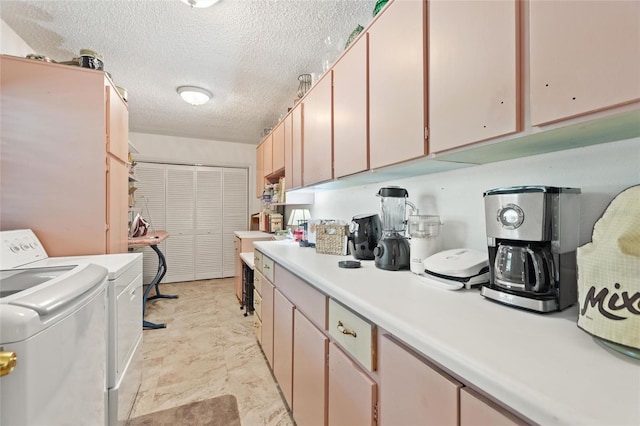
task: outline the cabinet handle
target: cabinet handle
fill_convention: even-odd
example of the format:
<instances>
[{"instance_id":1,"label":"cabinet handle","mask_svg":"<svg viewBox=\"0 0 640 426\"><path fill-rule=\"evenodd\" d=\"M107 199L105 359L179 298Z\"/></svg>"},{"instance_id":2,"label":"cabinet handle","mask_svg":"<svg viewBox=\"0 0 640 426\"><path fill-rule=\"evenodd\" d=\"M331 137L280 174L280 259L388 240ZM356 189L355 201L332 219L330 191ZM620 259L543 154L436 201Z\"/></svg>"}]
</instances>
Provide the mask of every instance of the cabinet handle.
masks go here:
<instances>
[{"instance_id":1,"label":"cabinet handle","mask_svg":"<svg viewBox=\"0 0 640 426\"><path fill-rule=\"evenodd\" d=\"M254 305L259 305L262 303L259 301L254 301Z\"/></svg>"},{"instance_id":2,"label":"cabinet handle","mask_svg":"<svg viewBox=\"0 0 640 426\"><path fill-rule=\"evenodd\" d=\"M15 352L8 352L4 351L0 353L0 376L4 376L10 374L15 367L17 363L17 356Z\"/></svg>"},{"instance_id":3,"label":"cabinet handle","mask_svg":"<svg viewBox=\"0 0 640 426\"><path fill-rule=\"evenodd\" d=\"M260 328L261 326L262 325L258 322L254 322L253 324L254 328Z\"/></svg>"},{"instance_id":4,"label":"cabinet handle","mask_svg":"<svg viewBox=\"0 0 640 426\"><path fill-rule=\"evenodd\" d=\"M266 269L270 269L270 266L267 264L263 264L263 268Z\"/></svg>"},{"instance_id":5,"label":"cabinet handle","mask_svg":"<svg viewBox=\"0 0 640 426\"><path fill-rule=\"evenodd\" d=\"M356 332L347 328L345 328L342 322L343 321L338 321L337 328L342 334L345 334L353 336L355 339L357 336Z\"/></svg>"}]
</instances>

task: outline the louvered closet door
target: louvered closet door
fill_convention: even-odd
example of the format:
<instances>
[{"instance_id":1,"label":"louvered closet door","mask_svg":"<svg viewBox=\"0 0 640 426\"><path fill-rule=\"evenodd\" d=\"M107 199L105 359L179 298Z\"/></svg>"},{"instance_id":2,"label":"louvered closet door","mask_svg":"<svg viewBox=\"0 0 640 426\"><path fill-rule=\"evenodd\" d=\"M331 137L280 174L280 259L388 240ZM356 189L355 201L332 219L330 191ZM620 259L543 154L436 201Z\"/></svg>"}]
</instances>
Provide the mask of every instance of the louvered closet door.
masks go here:
<instances>
[{"instance_id":1,"label":"louvered closet door","mask_svg":"<svg viewBox=\"0 0 640 426\"><path fill-rule=\"evenodd\" d=\"M165 209L166 166L161 164L145 163L140 162L135 166L135 174L139 181L135 183L137 189L134 195L135 199L135 204L134 209L140 213L144 219L150 222L151 230L166 230ZM158 265L158 255L149 247L143 249L143 281L146 285L155 277ZM164 253L166 250L166 240L158 245L159 249ZM163 283L167 279L163 279Z\"/></svg>"},{"instance_id":2,"label":"louvered closet door","mask_svg":"<svg viewBox=\"0 0 640 426\"><path fill-rule=\"evenodd\" d=\"M208 167L196 167L195 232L195 279L202 279L221 278L223 274L223 252L222 247L223 243L222 184L223 175L222 168Z\"/></svg>"},{"instance_id":3,"label":"louvered closet door","mask_svg":"<svg viewBox=\"0 0 640 426\"><path fill-rule=\"evenodd\" d=\"M167 267L166 282L190 281L195 279L194 246L195 237L194 233L195 209L195 175L193 166L167 165L166 205L166 229L169 235L166 241L166 251Z\"/></svg>"},{"instance_id":4,"label":"louvered closet door","mask_svg":"<svg viewBox=\"0 0 640 426\"><path fill-rule=\"evenodd\" d=\"M223 240L223 273L225 277L235 276L235 248L234 248L235 236L234 231L243 231L248 230L248 170L241 168L223 168L223 221L224 225Z\"/></svg>"}]
</instances>

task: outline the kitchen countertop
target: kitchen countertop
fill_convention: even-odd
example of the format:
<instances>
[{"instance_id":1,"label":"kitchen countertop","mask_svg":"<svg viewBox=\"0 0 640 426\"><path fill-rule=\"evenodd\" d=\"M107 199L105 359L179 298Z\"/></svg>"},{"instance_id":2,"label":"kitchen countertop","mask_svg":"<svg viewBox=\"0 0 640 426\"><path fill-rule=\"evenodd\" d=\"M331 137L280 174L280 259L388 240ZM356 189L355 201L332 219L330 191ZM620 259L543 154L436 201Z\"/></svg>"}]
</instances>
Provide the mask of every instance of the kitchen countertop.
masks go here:
<instances>
[{"instance_id":1,"label":"kitchen countertop","mask_svg":"<svg viewBox=\"0 0 640 426\"><path fill-rule=\"evenodd\" d=\"M240 253L240 257L242 260L250 269L254 270L255 266L254 261L254 252L242 252L244 253Z\"/></svg>"},{"instance_id":2,"label":"kitchen countertop","mask_svg":"<svg viewBox=\"0 0 640 426\"><path fill-rule=\"evenodd\" d=\"M275 236L272 234L261 231L234 231L235 236L236 236L242 239L243 238L265 238L269 237L273 238Z\"/></svg>"},{"instance_id":3,"label":"kitchen countertop","mask_svg":"<svg viewBox=\"0 0 640 426\"><path fill-rule=\"evenodd\" d=\"M532 421L543 425L578 424L607 425L640 425L640 361L617 353L599 344L594 338L577 328L578 307L573 306L561 312L540 314L509 307L483 298L477 290L450 291L430 286L409 271L386 271L376 268L373 261L363 261L360 269L341 269L336 263L353 257L318 254L311 248L303 248L286 240L255 242L255 248L329 296L338 300L423 354L456 376L465 384L478 388Z\"/></svg>"}]
</instances>

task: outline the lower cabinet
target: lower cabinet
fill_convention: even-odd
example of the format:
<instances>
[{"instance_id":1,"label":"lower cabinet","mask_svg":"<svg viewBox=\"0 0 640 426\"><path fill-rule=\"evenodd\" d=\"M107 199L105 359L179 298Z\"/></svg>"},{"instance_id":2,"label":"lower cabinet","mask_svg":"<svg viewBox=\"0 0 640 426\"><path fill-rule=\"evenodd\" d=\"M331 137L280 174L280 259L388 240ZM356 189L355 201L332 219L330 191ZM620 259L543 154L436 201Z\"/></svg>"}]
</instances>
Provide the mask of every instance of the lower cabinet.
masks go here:
<instances>
[{"instance_id":1,"label":"lower cabinet","mask_svg":"<svg viewBox=\"0 0 640 426\"><path fill-rule=\"evenodd\" d=\"M382 425L458 425L458 394L462 384L438 371L415 354L409 349L404 347L388 335L383 335L380 342L379 370L380 384L380 416Z\"/></svg>"},{"instance_id":2,"label":"lower cabinet","mask_svg":"<svg viewBox=\"0 0 640 426\"><path fill-rule=\"evenodd\" d=\"M460 392L460 426L471 426L482 425L503 426L522 425L526 423L512 415L511 413L484 398L474 391L464 387Z\"/></svg>"},{"instance_id":3,"label":"lower cabinet","mask_svg":"<svg viewBox=\"0 0 640 426\"><path fill-rule=\"evenodd\" d=\"M288 405L292 408L293 365L293 338L294 315L295 307L282 294L278 289L275 289L274 294L273 323L273 372Z\"/></svg>"},{"instance_id":4,"label":"lower cabinet","mask_svg":"<svg viewBox=\"0 0 640 426\"><path fill-rule=\"evenodd\" d=\"M261 340L262 348L269 365L273 368L273 351L274 317L274 287L272 283L263 276L261 277L262 293L262 302L261 311L262 327Z\"/></svg>"},{"instance_id":5,"label":"lower cabinet","mask_svg":"<svg viewBox=\"0 0 640 426\"><path fill-rule=\"evenodd\" d=\"M314 426L327 425L327 361L329 340L324 333L315 326L298 310L294 310L293 357L293 404L292 408L294 420L298 426Z\"/></svg>"},{"instance_id":6,"label":"lower cabinet","mask_svg":"<svg viewBox=\"0 0 640 426\"><path fill-rule=\"evenodd\" d=\"M345 426L376 425L377 384L333 342L329 344L328 411L328 424L332 426Z\"/></svg>"}]
</instances>

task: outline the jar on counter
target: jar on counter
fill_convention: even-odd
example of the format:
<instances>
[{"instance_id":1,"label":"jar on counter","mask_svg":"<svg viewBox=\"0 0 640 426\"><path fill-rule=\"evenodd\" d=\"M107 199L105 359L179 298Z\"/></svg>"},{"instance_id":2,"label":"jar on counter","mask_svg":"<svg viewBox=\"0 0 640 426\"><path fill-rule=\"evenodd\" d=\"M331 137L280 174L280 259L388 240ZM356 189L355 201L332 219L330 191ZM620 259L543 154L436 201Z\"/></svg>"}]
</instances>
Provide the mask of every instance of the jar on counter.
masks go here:
<instances>
[{"instance_id":1,"label":"jar on counter","mask_svg":"<svg viewBox=\"0 0 640 426\"><path fill-rule=\"evenodd\" d=\"M80 52L79 62L81 67L97 70L104 70L104 64L102 55L99 54L91 50L87 49L81 49Z\"/></svg>"}]
</instances>

